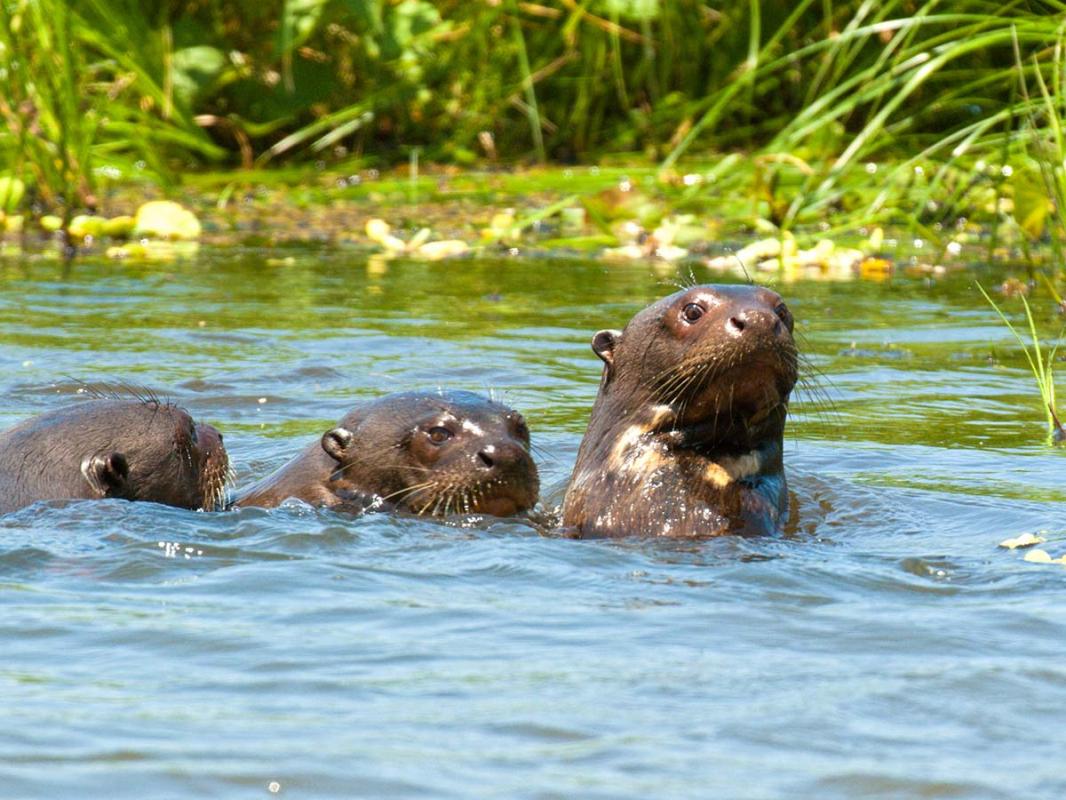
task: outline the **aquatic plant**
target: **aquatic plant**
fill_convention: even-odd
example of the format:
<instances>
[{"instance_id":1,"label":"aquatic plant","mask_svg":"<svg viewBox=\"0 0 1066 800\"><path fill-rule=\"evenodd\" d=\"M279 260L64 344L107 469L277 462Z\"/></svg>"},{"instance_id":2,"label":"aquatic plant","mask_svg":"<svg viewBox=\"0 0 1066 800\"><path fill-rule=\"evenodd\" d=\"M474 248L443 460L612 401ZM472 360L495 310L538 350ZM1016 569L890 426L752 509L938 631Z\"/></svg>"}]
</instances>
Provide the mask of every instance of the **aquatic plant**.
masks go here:
<instances>
[{"instance_id":1,"label":"aquatic plant","mask_svg":"<svg viewBox=\"0 0 1066 800\"><path fill-rule=\"evenodd\" d=\"M989 3L976 0L948 5L934 0L918 4L900 2L834 4L830 34L790 51L763 51L751 81L758 85L802 78L808 87L802 105L790 119L773 119L774 133L758 152L805 158L788 207L775 222L787 227L832 213L852 224L891 220L921 228L975 212L975 190L1007 177L1011 195L1024 195L1029 189L1025 170L989 170L986 165L1029 159L1036 143L1044 165L1055 164L1052 151L1061 141L1058 109L1062 108L1062 3ZM713 103L665 161L669 164L717 127L719 106ZM1027 79L1041 90L1035 97L1025 90ZM803 66L818 65L813 76ZM775 44L781 30L768 39ZM720 98L732 89L723 86Z\"/></svg>"},{"instance_id":2,"label":"aquatic plant","mask_svg":"<svg viewBox=\"0 0 1066 800\"><path fill-rule=\"evenodd\" d=\"M167 29L151 30L138 4L121 0L5 0L0 3L0 78L5 88L0 97L0 170L28 184L27 197L64 210L64 227L78 207L94 208L98 202L98 181L137 177L144 167L150 167L158 178L170 174L167 156L175 152L218 160L226 151L211 142L178 98L175 52L169 47Z\"/></svg>"},{"instance_id":3,"label":"aquatic plant","mask_svg":"<svg viewBox=\"0 0 1066 800\"><path fill-rule=\"evenodd\" d=\"M82 107L81 93L85 71L84 51L72 44L72 17L57 3L17 2L0 4L4 19L0 27L0 80L6 88L0 99L0 116L7 130L0 144L15 175L28 174L35 190L49 200L76 197L83 204L93 204L93 173L90 152L99 122L95 109Z\"/></svg>"},{"instance_id":4,"label":"aquatic plant","mask_svg":"<svg viewBox=\"0 0 1066 800\"><path fill-rule=\"evenodd\" d=\"M1047 422L1049 439L1059 440L1059 434L1062 429L1056 413L1057 406L1053 368L1054 360L1058 350L1057 344L1049 348L1042 345L1030 305L1024 294L1019 295L1024 308L1030 342L1027 343L1021 334L1002 309L991 297L981 285L977 284L979 290L1018 342L1021 347L1039 390L1043 412Z\"/></svg>"}]
</instances>

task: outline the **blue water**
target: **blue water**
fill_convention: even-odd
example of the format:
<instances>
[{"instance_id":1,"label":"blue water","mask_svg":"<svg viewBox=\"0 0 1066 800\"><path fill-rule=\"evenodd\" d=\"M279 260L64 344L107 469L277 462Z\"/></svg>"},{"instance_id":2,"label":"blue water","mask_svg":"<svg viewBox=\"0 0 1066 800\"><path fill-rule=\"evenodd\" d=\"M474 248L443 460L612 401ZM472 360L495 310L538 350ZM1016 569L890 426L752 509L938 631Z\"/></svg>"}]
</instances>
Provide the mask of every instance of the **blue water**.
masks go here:
<instances>
[{"instance_id":1,"label":"blue water","mask_svg":"<svg viewBox=\"0 0 1066 800\"><path fill-rule=\"evenodd\" d=\"M780 285L795 313L816 390L798 396L785 454L797 518L782 537L698 542L583 542L551 538L523 520L443 523L381 515L352 518L299 506L209 514L113 501L32 507L0 519L0 798L408 797L457 798L1057 798L1066 795L1066 567L1028 563L996 543L1018 533L1043 531L1052 556L1066 553L1065 452L1044 446L1036 393L1009 336L965 276L934 283ZM397 389L443 387L496 392L526 415L533 431L547 506L559 500L595 393L599 363L587 347L592 331L622 326L631 313L674 288L647 267L550 260L369 267L356 254L295 250L296 264L274 268L252 252L207 254L192 264L145 267L84 261L67 273L49 262L9 264L0 271L0 424L78 400L79 381L133 381L165 393L223 431L241 484L268 473L360 400Z\"/></svg>"}]
</instances>

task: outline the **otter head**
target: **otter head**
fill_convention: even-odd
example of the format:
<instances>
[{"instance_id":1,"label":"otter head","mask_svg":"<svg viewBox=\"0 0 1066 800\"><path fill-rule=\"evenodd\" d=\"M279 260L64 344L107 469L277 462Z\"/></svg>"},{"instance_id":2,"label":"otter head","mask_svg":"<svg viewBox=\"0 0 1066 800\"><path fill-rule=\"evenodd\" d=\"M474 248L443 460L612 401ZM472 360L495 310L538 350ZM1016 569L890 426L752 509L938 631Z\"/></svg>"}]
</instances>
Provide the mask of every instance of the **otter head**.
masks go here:
<instances>
[{"instance_id":1,"label":"otter head","mask_svg":"<svg viewBox=\"0 0 1066 800\"><path fill-rule=\"evenodd\" d=\"M222 505L224 491L230 476L230 466L221 434L210 425L196 423L185 410L152 398L145 400L99 400L93 415L93 424L79 430L81 445L87 445L92 452L81 460L81 471L94 496L157 502L178 507L202 510L216 510Z\"/></svg>"},{"instance_id":2,"label":"otter head","mask_svg":"<svg viewBox=\"0 0 1066 800\"><path fill-rule=\"evenodd\" d=\"M322 448L339 466L334 478L376 495L399 508L418 514L474 513L507 516L529 509L537 502L539 483L537 471L529 452L530 433L522 416L508 407L470 392L404 393L387 396L354 411L322 437Z\"/></svg>"},{"instance_id":3,"label":"otter head","mask_svg":"<svg viewBox=\"0 0 1066 800\"><path fill-rule=\"evenodd\" d=\"M779 295L763 287L701 285L670 295L638 313L622 331L600 331L593 339L592 348L605 363L600 393L623 405L622 414L644 414L648 419L627 419L628 424L644 424L649 431L670 430L688 445L745 449L783 431L788 399L797 378L797 353L792 337L793 317Z\"/></svg>"}]
</instances>

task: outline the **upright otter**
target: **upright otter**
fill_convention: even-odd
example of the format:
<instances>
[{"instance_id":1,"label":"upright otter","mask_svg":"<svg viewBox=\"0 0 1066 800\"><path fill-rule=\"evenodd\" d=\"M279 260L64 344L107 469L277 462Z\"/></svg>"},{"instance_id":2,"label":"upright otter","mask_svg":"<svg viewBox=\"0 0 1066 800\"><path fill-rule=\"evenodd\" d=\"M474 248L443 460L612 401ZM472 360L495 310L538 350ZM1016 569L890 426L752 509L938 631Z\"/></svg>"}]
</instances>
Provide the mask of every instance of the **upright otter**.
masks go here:
<instances>
[{"instance_id":1,"label":"upright otter","mask_svg":"<svg viewBox=\"0 0 1066 800\"><path fill-rule=\"evenodd\" d=\"M731 533L762 533L777 530L788 502L782 462L782 441L789 396L797 378L797 352L792 337L793 317L779 295L763 287L702 285L676 293L637 313L622 332L606 330L595 334L591 346L605 364L598 393L564 501L563 527L578 537L641 535L697 537Z\"/></svg>"},{"instance_id":2,"label":"upright otter","mask_svg":"<svg viewBox=\"0 0 1066 800\"><path fill-rule=\"evenodd\" d=\"M237 493L234 505L274 507L291 496L313 505L348 510L395 508L419 514L480 513L505 517L533 507L537 500L540 480L529 452L529 431L521 415L506 406L466 391L434 393L397 392L358 406L289 463L270 476Z\"/></svg>"},{"instance_id":3,"label":"upright otter","mask_svg":"<svg viewBox=\"0 0 1066 800\"><path fill-rule=\"evenodd\" d=\"M96 398L34 417L0 434L0 513L10 512L40 500L111 498L151 501L189 509L214 510L220 506L229 474L229 463L220 432L207 424L196 424L185 410L151 396L140 398Z\"/></svg>"}]
</instances>

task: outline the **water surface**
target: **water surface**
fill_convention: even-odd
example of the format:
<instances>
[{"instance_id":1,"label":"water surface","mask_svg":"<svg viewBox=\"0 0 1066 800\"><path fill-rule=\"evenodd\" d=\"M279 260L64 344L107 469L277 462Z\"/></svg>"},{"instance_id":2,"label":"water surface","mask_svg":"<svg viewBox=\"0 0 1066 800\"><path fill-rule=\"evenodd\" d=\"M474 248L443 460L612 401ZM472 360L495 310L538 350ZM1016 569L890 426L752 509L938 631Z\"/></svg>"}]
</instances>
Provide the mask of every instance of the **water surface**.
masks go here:
<instances>
[{"instance_id":1,"label":"water surface","mask_svg":"<svg viewBox=\"0 0 1066 800\"><path fill-rule=\"evenodd\" d=\"M798 516L785 536L702 542L578 542L554 538L519 520L449 524L379 515L352 518L298 506L210 515L115 501L32 507L0 519L0 685L6 721L0 730L0 796L19 797L765 798L1062 797L1066 788L1061 759L1066 743L1066 568L1028 563L995 545L1008 536L1045 530L1054 556L1066 551L1063 453L1043 446L1035 390L1007 332L964 275L938 280L780 286L795 314L813 391L799 393L785 454ZM190 264L143 266L83 260L67 270L45 260L0 264L0 425L79 399L80 381L130 381L167 395L222 430L242 484L267 474L361 400L399 389L444 387L496 393L530 420L548 502L560 498L596 391L599 363L587 345L595 329L621 326L637 309L674 290L675 272L566 259L370 264L356 252L298 249L280 263L276 251L209 252Z\"/></svg>"}]
</instances>

